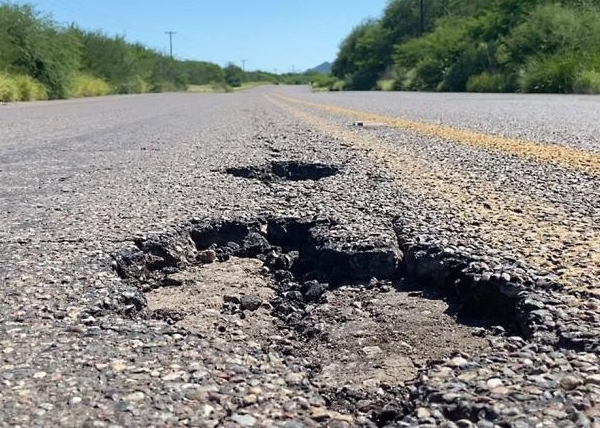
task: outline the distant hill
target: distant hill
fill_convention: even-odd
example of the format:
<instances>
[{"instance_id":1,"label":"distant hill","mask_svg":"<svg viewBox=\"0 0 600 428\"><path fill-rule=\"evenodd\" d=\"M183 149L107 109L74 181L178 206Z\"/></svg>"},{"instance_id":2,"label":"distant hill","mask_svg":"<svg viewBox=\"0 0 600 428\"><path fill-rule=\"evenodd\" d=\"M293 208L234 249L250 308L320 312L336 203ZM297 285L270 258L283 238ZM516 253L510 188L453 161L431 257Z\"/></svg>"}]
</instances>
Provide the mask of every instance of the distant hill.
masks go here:
<instances>
[{"instance_id":1,"label":"distant hill","mask_svg":"<svg viewBox=\"0 0 600 428\"><path fill-rule=\"evenodd\" d=\"M330 74L332 69L332 63L329 62L325 62L313 68L306 71L306 73L307 73Z\"/></svg>"}]
</instances>

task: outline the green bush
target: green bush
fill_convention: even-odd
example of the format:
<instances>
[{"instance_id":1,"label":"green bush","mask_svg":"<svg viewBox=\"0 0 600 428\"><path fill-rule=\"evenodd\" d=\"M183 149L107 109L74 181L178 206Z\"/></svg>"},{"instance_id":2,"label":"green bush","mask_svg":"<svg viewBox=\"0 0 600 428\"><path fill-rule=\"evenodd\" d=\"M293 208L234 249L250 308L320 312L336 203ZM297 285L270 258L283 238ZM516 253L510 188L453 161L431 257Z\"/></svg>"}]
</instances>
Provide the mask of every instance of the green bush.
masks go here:
<instances>
[{"instance_id":1,"label":"green bush","mask_svg":"<svg viewBox=\"0 0 600 428\"><path fill-rule=\"evenodd\" d=\"M537 56L528 60L520 72L518 80L519 89L523 92L556 93L572 93L577 62L575 56L570 53L560 53L555 55L545 56Z\"/></svg>"},{"instance_id":2,"label":"green bush","mask_svg":"<svg viewBox=\"0 0 600 428\"><path fill-rule=\"evenodd\" d=\"M506 59L522 63L533 55L546 55L555 53L559 49L571 49L580 43L582 19L578 17L577 11L555 3L541 4L530 13L527 20L514 28L510 34L503 42L508 55Z\"/></svg>"},{"instance_id":3,"label":"green bush","mask_svg":"<svg viewBox=\"0 0 600 428\"><path fill-rule=\"evenodd\" d=\"M443 63L437 60L428 58L419 62L415 68L415 79L414 84L418 90L435 90L440 82L442 82L444 74L444 67Z\"/></svg>"},{"instance_id":4,"label":"green bush","mask_svg":"<svg viewBox=\"0 0 600 428\"><path fill-rule=\"evenodd\" d=\"M177 90L178 89L176 85L174 83L167 80L163 80L159 82L156 82L150 86L150 92L158 93L161 92L173 92Z\"/></svg>"},{"instance_id":5,"label":"green bush","mask_svg":"<svg viewBox=\"0 0 600 428\"><path fill-rule=\"evenodd\" d=\"M330 90L333 91L342 91L346 89L347 85L347 83L343 80L337 80L332 86Z\"/></svg>"},{"instance_id":6,"label":"green bush","mask_svg":"<svg viewBox=\"0 0 600 428\"><path fill-rule=\"evenodd\" d=\"M331 89L338 79L336 77L329 75L321 75L317 74L312 77L311 82L311 86L315 89Z\"/></svg>"},{"instance_id":7,"label":"green bush","mask_svg":"<svg viewBox=\"0 0 600 428\"><path fill-rule=\"evenodd\" d=\"M0 66L18 74L27 74L43 84L47 89L50 98L62 98L66 95L71 75L77 68L79 64L79 51L80 47L77 39L70 31L59 28L54 22L28 5L1 4L0 9L0 50L2 54L0 61Z\"/></svg>"},{"instance_id":8,"label":"green bush","mask_svg":"<svg viewBox=\"0 0 600 428\"><path fill-rule=\"evenodd\" d=\"M224 79L227 85L234 87L241 87L244 82L244 71L239 67L235 65L230 63L224 69Z\"/></svg>"},{"instance_id":9,"label":"green bush","mask_svg":"<svg viewBox=\"0 0 600 428\"><path fill-rule=\"evenodd\" d=\"M486 65L485 54L485 45L478 48L471 47L466 49L460 54L458 54L452 64L444 70L444 76L440 87L442 91L460 92L465 91L468 81L471 76L479 74L484 71Z\"/></svg>"},{"instance_id":10,"label":"green bush","mask_svg":"<svg viewBox=\"0 0 600 428\"><path fill-rule=\"evenodd\" d=\"M380 91L394 91L396 86L396 81L393 79L382 79L378 81L377 82L377 89Z\"/></svg>"},{"instance_id":11,"label":"green bush","mask_svg":"<svg viewBox=\"0 0 600 428\"><path fill-rule=\"evenodd\" d=\"M467 82L466 89L469 92L488 92L492 93L505 92L510 92L514 91L514 86L511 77L500 73L484 72L478 75L471 76Z\"/></svg>"},{"instance_id":12,"label":"green bush","mask_svg":"<svg viewBox=\"0 0 600 428\"><path fill-rule=\"evenodd\" d=\"M19 101L19 89L14 79L8 75L0 72L0 101L5 102Z\"/></svg>"},{"instance_id":13,"label":"green bush","mask_svg":"<svg viewBox=\"0 0 600 428\"><path fill-rule=\"evenodd\" d=\"M214 92L223 92L228 93L233 92L233 88L224 82L215 82L211 84L211 87Z\"/></svg>"},{"instance_id":14,"label":"green bush","mask_svg":"<svg viewBox=\"0 0 600 428\"><path fill-rule=\"evenodd\" d=\"M14 80L19 92L19 97L20 101L40 100L44 100L48 99L48 94L46 88L42 84L38 82L34 79L29 76L23 75L14 75Z\"/></svg>"},{"instance_id":15,"label":"green bush","mask_svg":"<svg viewBox=\"0 0 600 428\"><path fill-rule=\"evenodd\" d=\"M123 81L117 85L117 92L120 94L136 94L145 93L149 91L150 87L144 80L141 76L137 75ZM160 92L164 91L167 86L166 81L162 81L159 83L153 86L161 89L155 92Z\"/></svg>"},{"instance_id":16,"label":"green bush","mask_svg":"<svg viewBox=\"0 0 600 428\"><path fill-rule=\"evenodd\" d=\"M7 102L16 101L46 100L48 96L47 92L44 86L30 77L25 75L13 75L5 73L0 73L0 101Z\"/></svg>"},{"instance_id":17,"label":"green bush","mask_svg":"<svg viewBox=\"0 0 600 428\"><path fill-rule=\"evenodd\" d=\"M69 88L68 96L77 98L82 97L103 96L112 93L111 87L102 79L87 75L80 74L72 78Z\"/></svg>"},{"instance_id":18,"label":"green bush","mask_svg":"<svg viewBox=\"0 0 600 428\"><path fill-rule=\"evenodd\" d=\"M337 58L332 66L332 74L340 79L346 79L348 89L359 90L367 90L374 89L382 73L386 70L393 48L390 42L390 32L382 26L380 20L367 20L354 28L351 33L341 44Z\"/></svg>"},{"instance_id":19,"label":"green bush","mask_svg":"<svg viewBox=\"0 0 600 428\"><path fill-rule=\"evenodd\" d=\"M600 72L595 70L584 70L577 73L574 80L573 85L573 91L577 93L596 94L600 94Z\"/></svg>"},{"instance_id":20,"label":"green bush","mask_svg":"<svg viewBox=\"0 0 600 428\"><path fill-rule=\"evenodd\" d=\"M408 91L412 90L416 90L416 86L417 70L414 68L397 67L395 70L396 79L395 77L395 90L404 90Z\"/></svg>"}]
</instances>

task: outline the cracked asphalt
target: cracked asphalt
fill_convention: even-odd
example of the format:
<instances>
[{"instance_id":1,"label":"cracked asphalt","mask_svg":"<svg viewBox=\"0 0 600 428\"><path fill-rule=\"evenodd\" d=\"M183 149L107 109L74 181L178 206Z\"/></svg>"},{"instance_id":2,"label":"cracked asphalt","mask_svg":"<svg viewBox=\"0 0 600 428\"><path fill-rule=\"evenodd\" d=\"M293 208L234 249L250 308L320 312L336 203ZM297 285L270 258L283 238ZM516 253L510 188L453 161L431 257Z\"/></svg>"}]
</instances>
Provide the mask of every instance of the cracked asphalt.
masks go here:
<instances>
[{"instance_id":1,"label":"cracked asphalt","mask_svg":"<svg viewBox=\"0 0 600 428\"><path fill-rule=\"evenodd\" d=\"M304 87L265 87L233 94L162 94L6 105L0 107L0 425L9 427L323 426L600 427L600 194L600 147L600 97L375 93L314 94ZM335 238L353 245L377 236L397 237L408 259L431 256L432 263L418 265L409 296L400 284L372 289L372 282L328 290L326 304L302 306L302 318L335 335L336 346L328 346L327 334L309 339L276 322L252 334L252 317L214 311L194 313L199 323L191 328L151 315L138 284L122 280L113 269L113 254L135 248L134 239L159 236L193 219L265 218L269 216L327 218L336 221ZM418 311L419 301L441 276L456 281L456 291L445 291L434 300L470 302L473 293L481 313L475 325L450 310L456 326L440 315L447 333L429 361L424 350L407 352L412 379L391 379L386 370L361 371L360 383L349 369L330 386L321 380L330 376L309 351L318 348L318 356L332 362L343 347L339 334L350 334L367 310L372 339L367 347L353 341L347 349L362 349L373 367L400 347L382 344L384 325L409 303ZM274 160L312 162L335 165L341 173L318 180L268 182L225 174L227 168L266 164ZM487 284L507 294L518 319L493 320L485 315L498 303L482 297ZM433 348L431 330L407 329L412 348L424 334ZM214 275L206 301L219 302L219 277ZM444 271L448 261L461 265L461 273ZM248 284L268 284L272 279L248 280ZM427 312L441 308L421 301ZM421 315L413 323L431 323ZM226 287L237 287L229 274Z\"/></svg>"}]
</instances>

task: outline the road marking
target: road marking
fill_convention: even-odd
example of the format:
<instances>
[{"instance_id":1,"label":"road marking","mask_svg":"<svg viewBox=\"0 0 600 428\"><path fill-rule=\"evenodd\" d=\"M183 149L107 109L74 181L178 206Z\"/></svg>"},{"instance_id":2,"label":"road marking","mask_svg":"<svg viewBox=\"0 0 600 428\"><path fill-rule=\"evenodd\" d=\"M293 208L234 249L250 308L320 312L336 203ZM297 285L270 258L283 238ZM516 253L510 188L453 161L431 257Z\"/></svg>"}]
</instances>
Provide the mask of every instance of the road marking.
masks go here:
<instances>
[{"instance_id":1,"label":"road marking","mask_svg":"<svg viewBox=\"0 0 600 428\"><path fill-rule=\"evenodd\" d=\"M580 291L600 297L600 229L595 221L585 216L575 216L560 205L548 200L540 200L522 190L499 186L470 171L450 170L428 158L408 144L391 145L372 135L361 132L358 128L350 129L335 124L317 115L277 97L266 96L272 102L325 135L338 138L361 150L374 162L397 175L399 186L413 194L427 205L437 207L448 214L450 220L468 231L469 239L479 240L503 251L508 249L530 265L553 272L557 277L556 281L575 291Z\"/></svg>"},{"instance_id":2,"label":"road marking","mask_svg":"<svg viewBox=\"0 0 600 428\"><path fill-rule=\"evenodd\" d=\"M443 125L433 124L386 116L325 104L311 102L302 100L277 93L271 94L282 101L307 107L338 115L349 117L358 121L381 123L389 127L404 129L419 134L451 141L474 147L497 151L542 162L563 166L587 173L593 176L600 176L600 154L556 144L535 142L521 139L511 138Z\"/></svg>"}]
</instances>

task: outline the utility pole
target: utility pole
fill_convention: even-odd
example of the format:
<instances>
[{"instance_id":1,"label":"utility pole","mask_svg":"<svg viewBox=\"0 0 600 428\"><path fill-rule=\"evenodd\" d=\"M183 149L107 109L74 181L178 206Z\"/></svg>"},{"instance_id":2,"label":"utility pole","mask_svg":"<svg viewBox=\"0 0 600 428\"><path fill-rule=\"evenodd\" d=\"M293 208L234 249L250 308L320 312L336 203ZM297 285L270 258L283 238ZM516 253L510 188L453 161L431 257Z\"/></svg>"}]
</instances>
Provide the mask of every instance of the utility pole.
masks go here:
<instances>
[{"instance_id":1,"label":"utility pole","mask_svg":"<svg viewBox=\"0 0 600 428\"><path fill-rule=\"evenodd\" d=\"M425 30L425 25L424 6L424 0L419 0L420 26L420 34L424 34Z\"/></svg>"},{"instance_id":2,"label":"utility pole","mask_svg":"<svg viewBox=\"0 0 600 428\"><path fill-rule=\"evenodd\" d=\"M241 60L242 64L242 68L244 72L246 68L246 64L248 61L247 59L243 59Z\"/></svg>"},{"instance_id":3,"label":"utility pole","mask_svg":"<svg viewBox=\"0 0 600 428\"><path fill-rule=\"evenodd\" d=\"M171 59L173 59L173 35L177 34L177 32L171 31L166 31L165 34L167 34L169 36L170 54Z\"/></svg>"}]
</instances>

